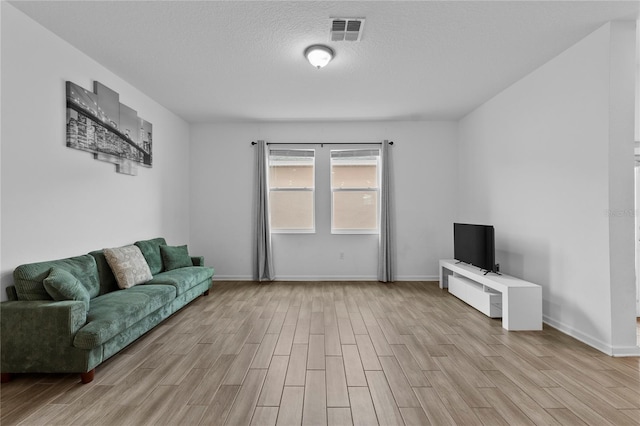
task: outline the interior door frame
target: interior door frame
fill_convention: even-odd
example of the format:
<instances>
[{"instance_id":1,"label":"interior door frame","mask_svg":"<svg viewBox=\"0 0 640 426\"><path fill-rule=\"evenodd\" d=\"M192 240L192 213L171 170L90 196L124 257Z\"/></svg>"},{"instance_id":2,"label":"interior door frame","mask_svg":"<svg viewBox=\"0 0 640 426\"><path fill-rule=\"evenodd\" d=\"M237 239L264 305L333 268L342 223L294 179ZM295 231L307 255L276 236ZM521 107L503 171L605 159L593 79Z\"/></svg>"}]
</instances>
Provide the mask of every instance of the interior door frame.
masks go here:
<instances>
[{"instance_id":1,"label":"interior door frame","mask_svg":"<svg viewBox=\"0 0 640 426\"><path fill-rule=\"evenodd\" d=\"M636 285L636 314L640 319L640 165L636 161L635 172L635 247Z\"/></svg>"}]
</instances>

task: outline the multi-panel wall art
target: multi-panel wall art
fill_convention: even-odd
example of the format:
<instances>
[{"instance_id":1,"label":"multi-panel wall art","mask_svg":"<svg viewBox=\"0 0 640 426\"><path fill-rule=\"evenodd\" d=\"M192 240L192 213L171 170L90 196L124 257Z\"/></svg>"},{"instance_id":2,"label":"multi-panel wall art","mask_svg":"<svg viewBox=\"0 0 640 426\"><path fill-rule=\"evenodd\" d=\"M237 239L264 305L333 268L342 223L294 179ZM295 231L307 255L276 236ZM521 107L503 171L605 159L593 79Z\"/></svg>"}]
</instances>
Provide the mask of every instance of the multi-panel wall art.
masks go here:
<instances>
[{"instance_id":1,"label":"multi-panel wall art","mask_svg":"<svg viewBox=\"0 0 640 426\"><path fill-rule=\"evenodd\" d=\"M73 148L93 153L95 159L116 164L116 172L132 175L137 175L137 165L152 167L152 124L138 117L137 112L129 107L119 102L119 94L98 82L94 82L94 91L91 92L67 80L66 85L67 113L67 146Z\"/></svg>"}]
</instances>

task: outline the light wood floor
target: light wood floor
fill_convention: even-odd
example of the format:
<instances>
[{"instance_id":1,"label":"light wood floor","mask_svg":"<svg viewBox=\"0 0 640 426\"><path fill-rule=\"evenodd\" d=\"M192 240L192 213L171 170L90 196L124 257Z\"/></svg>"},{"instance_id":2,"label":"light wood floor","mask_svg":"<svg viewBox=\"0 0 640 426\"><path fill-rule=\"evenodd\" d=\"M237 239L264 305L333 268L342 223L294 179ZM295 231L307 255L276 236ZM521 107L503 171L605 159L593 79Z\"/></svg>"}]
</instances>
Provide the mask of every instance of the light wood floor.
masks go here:
<instances>
[{"instance_id":1,"label":"light wood floor","mask_svg":"<svg viewBox=\"0 0 640 426\"><path fill-rule=\"evenodd\" d=\"M611 358L549 327L540 332L506 332L498 320L491 320L438 288L437 283L403 282L393 284L367 283L274 283L267 285L243 282L216 282L210 296L200 298L100 367L92 384L80 385L78 375L20 375L1 387L1 425L21 424L104 425L120 424L219 425L316 425L333 424L380 425L515 424L615 425L640 424L640 358Z\"/></svg>"}]
</instances>

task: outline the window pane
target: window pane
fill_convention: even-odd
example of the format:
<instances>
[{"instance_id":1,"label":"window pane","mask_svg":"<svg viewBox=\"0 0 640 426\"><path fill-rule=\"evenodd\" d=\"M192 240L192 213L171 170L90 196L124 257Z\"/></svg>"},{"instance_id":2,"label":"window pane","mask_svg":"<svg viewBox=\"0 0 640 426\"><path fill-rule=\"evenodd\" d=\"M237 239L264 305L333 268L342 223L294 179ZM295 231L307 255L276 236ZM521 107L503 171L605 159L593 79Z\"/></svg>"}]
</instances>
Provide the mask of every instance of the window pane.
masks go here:
<instances>
[{"instance_id":1,"label":"window pane","mask_svg":"<svg viewBox=\"0 0 640 426\"><path fill-rule=\"evenodd\" d=\"M335 164L338 162L334 162L332 169L332 189L341 188L378 188L377 169L376 164Z\"/></svg>"},{"instance_id":2,"label":"window pane","mask_svg":"<svg viewBox=\"0 0 640 426\"><path fill-rule=\"evenodd\" d=\"M335 191L333 194L333 229L360 230L376 230L378 221L378 195L377 191Z\"/></svg>"},{"instance_id":3,"label":"window pane","mask_svg":"<svg viewBox=\"0 0 640 426\"><path fill-rule=\"evenodd\" d=\"M331 150L331 172L332 206L332 232L345 232L354 231L354 233L367 232L378 232L378 204L379 170L378 166L380 157L379 149L351 149L349 150Z\"/></svg>"},{"instance_id":4,"label":"window pane","mask_svg":"<svg viewBox=\"0 0 640 426\"><path fill-rule=\"evenodd\" d=\"M314 150L271 150L269 154L269 174L270 188L312 188L314 185Z\"/></svg>"},{"instance_id":5,"label":"window pane","mask_svg":"<svg viewBox=\"0 0 640 426\"><path fill-rule=\"evenodd\" d=\"M285 149L272 149L269 153L269 173L271 230L277 231L313 231L315 227L314 218L314 176L315 150Z\"/></svg>"},{"instance_id":6,"label":"window pane","mask_svg":"<svg viewBox=\"0 0 640 426\"><path fill-rule=\"evenodd\" d=\"M287 191L270 191L270 206L271 226L272 230L314 230L313 205L313 191L301 191L289 190Z\"/></svg>"},{"instance_id":7,"label":"window pane","mask_svg":"<svg viewBox=\"0 0 640 426\"><path fill-rule=\"evenodd\" d=\"M271 165L269 171L270 171L269 182L270 188L312 188L314 184L313 164L308 165Z\"/></svg>"}]
</instances>

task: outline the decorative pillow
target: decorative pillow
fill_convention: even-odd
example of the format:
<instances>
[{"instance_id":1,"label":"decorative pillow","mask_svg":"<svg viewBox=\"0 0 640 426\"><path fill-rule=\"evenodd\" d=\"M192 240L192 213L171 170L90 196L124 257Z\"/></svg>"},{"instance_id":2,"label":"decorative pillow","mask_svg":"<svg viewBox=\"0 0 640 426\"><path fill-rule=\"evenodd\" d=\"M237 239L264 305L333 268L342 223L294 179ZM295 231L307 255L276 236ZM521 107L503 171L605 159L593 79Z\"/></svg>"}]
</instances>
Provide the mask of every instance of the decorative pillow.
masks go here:
<instances>
[{"instance_id":1,"label":"decorative pillow","mask_svg":"<svg viewBox=\"0 0 640 426\"><path fill-rule=\"evenodd\" d=\"M83 301L88 312L89 306L90 296L87 290L76 277L67 271L59 268L53 267L50 271L48 276L43 281L44 288L51 297L56 301L71 300Z\"/></svg>"},{"instance_id":2,"label":"decorative pillow","mask_svg":"<svg viewBox=\"0 0 640 426\"><path fill-rule=\"evenodd\" d=\"M193 266L193 263L189 254L187 246L183 245L184 246L160 246L160 251L162 256L164 267L167 271L184 267Z\"/></svg>"},{"instance_id":3,"label":"decorative pillow","mask_svg":"<svg viewBox=\"0 0 640 426\"><path fill-rule=\"evenodd\" d=\"M117 248L107 248L103 250L106 260L113 272L119 287L122 289L126 289L150 280L153 278L149 267L142 253L138 247L133 245Z\"/></svg>"},{"instance_id":4,"label":"decorative pillow","mask_svg":"<svg viewBox=\"0 0 640 426\"><path fill-rule=\"evenodd\" d=\"M162 259L160 251L159 246L166 245L166 240L161 237L157 238L135 242L134 244L140 249L148 264L152 274L154 275L162 272L163 266Z\"/></svg>"}]
</instances>

